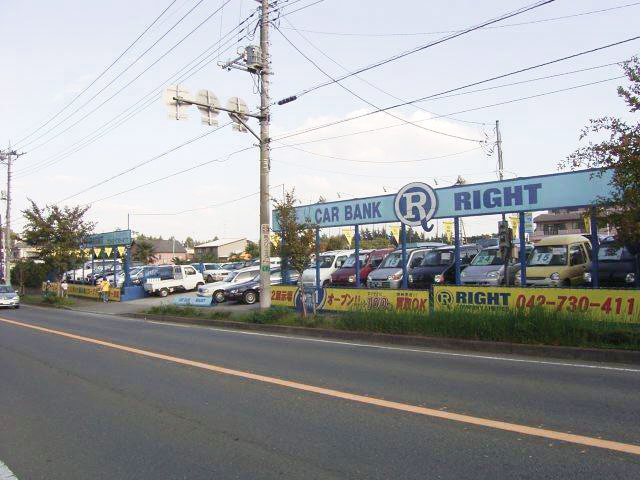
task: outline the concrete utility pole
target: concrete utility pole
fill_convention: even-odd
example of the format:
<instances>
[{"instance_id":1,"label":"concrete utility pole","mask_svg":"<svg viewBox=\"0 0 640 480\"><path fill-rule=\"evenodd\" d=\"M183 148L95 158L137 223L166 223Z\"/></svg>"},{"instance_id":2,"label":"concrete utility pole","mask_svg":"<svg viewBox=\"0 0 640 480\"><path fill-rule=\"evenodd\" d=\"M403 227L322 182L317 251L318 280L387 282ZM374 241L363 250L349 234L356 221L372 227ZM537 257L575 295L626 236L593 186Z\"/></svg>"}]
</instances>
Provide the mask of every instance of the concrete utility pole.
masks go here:
<instances>
[{"instance_id":1,"label":"concrete utility pole","mask_svg":"<svg viewBox=\"0 0 640 480\"><path fill-rule=\"evenodd\" d=\"M499 120L496 120L496 139L498 158L498 167L499 179L502 181L504 178L504 169L502 149L501 142L501 135L499 125ZM507 287L509 284L509 266L510 252L507 250L505 250L504 267L504 283ZM501 215L503 223L506 221L506 217L504 213Z\"/></svg>"},{"instance_id":2,"label":"concrete utility pole","mask_svg":"<svg viewBox=\"0 0 640 480\"><path fill-rule=\"evenodd\" d=\"M261 100L260 115L260 244L260 309L268 309L271 305L270 262L270 237L269 184L270 157L269 118L270 111L269 84L270 77L269 54L269 0L261 0L260 41L262 64L260 71Z\"/></svg>"},{"instance_id":3,"label":"concrete utility pole","mask_svg":"<svg viewBox=\"0 0 640 480\"><path fill-rule=\"evenodd\" d=\"M25 152L19 153L11 148L10 144L8 149L0 153L0 159L7 162L7 180L6 203L4 246L4 255L5 267L4 271L5 281L9 286L11 284L10 275L11 270L12 250L11 225L10 221L11 217L11 180L12 174L11 170L13 157L17 158L25 154L23 153Z\"/></svg>"}]
</instances>

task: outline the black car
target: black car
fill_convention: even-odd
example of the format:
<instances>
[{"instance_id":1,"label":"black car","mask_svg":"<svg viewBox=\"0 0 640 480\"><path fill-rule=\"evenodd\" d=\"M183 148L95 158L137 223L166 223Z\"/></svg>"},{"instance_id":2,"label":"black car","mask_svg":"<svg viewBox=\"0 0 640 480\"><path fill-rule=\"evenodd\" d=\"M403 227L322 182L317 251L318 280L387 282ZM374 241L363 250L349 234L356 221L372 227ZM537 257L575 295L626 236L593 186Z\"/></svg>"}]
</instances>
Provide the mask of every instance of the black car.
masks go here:
<instances>
[{"instance_id":1,"label":"black car","mask_svg":"<svg viewBox=\"0 0 640 480\"><path fill-rule=\"evenodd\" d=\"M259 277L257 277L250 281L237 284L236 286L224 292L225 300L226 301L232 300L241 302L247 304L254 304L259 298L260 284Z\"/></svg>"},{"instance_id":2,"label":"black car","mask_svg":"<svg viewBox=\"0 0 640 480\"><path fill-rule=\"evenodd\" d=\"M432 284L437 283L455 283L455 246L448 246L430 250L424 257L420 265L413 268L408 278L409 282L408 287L414 289L429 289ZM460 258L462 267L468 265L480 249L476 244L460 245Z\"/></svg>"},{"instance_id":3,"label":"black car","mask_svg":"<svg viewBox=\"0 0 640 480\"><path fill-rule=\"evenodd\" d=\"M625 247L614 241L607 241L600 244L598 251L598 285L601 287L635 287L635 260L633 255ZM584 274L584 279L588 284L592 284L592 270Z\"/></svg>"}]
</instances>

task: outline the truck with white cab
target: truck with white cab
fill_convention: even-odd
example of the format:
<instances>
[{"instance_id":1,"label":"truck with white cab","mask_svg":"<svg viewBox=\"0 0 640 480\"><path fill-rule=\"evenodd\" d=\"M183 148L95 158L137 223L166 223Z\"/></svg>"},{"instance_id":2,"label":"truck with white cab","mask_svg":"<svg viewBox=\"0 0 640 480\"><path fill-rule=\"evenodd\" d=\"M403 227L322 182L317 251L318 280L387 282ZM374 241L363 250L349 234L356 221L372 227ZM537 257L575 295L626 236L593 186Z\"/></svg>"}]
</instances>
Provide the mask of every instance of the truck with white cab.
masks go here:
<instances>
[{"instance_id":1,"label":"truck with white cab","mask_svg":"<svg viewBox=\"0 0 640 480\"><path fill-rule=\"evenodd\" d=\"M157 276L146 278L144 282L144 290L148 293L165 297L170 293L177 291L187 291L197 289L205 283L202 275L192 265L164 265L158 267L156 272Z\"/></svg>"}]
</instances>

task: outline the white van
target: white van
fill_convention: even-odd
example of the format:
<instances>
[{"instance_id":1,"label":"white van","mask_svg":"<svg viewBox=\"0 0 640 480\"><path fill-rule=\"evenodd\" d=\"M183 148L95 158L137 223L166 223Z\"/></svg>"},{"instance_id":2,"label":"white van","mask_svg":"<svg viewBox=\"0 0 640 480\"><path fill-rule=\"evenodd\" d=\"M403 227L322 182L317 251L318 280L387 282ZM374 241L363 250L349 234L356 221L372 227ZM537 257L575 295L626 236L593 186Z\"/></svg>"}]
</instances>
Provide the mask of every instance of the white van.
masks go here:
<instances>
[{"instance_id":1,"label":"white van","mask_svg":"<svg viewBox=\"0 0 640 480\"><path fill-rule=\"evenodd\" d=\"M331 274L333 273L342 267L348 257L356 251L352 250L337 250L335 251L328 251L320 254L318 261L320 266L320 285L324 287L328 286L331 281ZM303 275L303 284L306 286L315 286L316 282L316 273L315 260L313 264L310 268L304 270Z\"/></svg>"}]
</instances>

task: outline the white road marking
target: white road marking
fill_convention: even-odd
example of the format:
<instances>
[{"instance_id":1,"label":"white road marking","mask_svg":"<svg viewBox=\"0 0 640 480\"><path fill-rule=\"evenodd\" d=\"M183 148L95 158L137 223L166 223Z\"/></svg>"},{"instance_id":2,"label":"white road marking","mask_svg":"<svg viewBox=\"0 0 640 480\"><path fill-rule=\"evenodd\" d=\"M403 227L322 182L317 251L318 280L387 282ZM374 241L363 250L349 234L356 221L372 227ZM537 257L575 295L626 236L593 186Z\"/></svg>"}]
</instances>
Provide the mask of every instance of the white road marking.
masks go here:
<instances>
[{"instance_id":1,"label":"white road marking","mask_svg":"<svg viewBox=\"0 0 640 480\"><path fill-rule=\"evenodd\" d=\"M625 372L640 373L640 369L585 364L514 358L486 355L458 353L426 349L410 348L350 342L346 341L332 340L276 334L272 334L250 331L236 330L205 326L195 325L187 325L168 322L161 322L148 320L147 322L159 325L169 325L182 328L198 328L223 332L233 334L251 335L287 339L291 340L324 343L339 345L362 347L387 350L418 353L435 355L501 361L567 367L593 369Z\"/></svg>"},{"instance_id":2,"label":"white road marking","mask_svg":"<svg viewBox=\"0 0 640 480\"><path fill-rule=\"evenodd\" d=\"M1 461L0 462L0 480L18 480L17 476Z\"/></svg>"}]
</instances>

